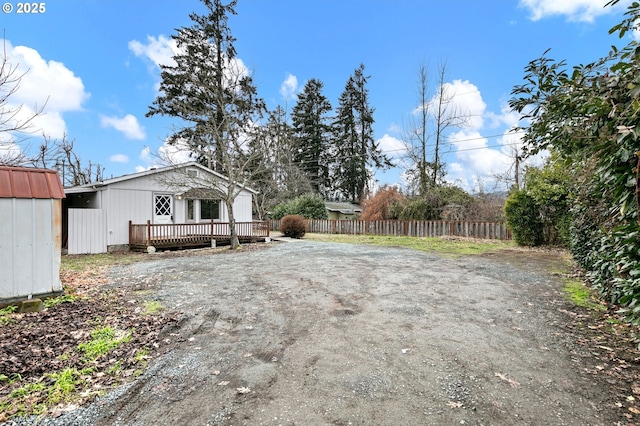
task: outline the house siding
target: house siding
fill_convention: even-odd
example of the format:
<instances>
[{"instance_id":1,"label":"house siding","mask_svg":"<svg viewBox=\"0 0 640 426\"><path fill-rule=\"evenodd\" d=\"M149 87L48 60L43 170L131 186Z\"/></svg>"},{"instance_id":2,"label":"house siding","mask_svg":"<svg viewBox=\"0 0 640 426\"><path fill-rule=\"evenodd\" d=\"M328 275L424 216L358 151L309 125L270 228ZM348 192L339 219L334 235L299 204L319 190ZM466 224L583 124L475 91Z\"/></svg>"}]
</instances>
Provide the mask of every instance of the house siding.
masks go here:
<instances>
[{"instance_id":1,"label":"house siding","mask_svg":"<svg viewBox=\"0 0 640 426\"><path fill-rule=\"evenodd\" d=\"M111 179L101 183L74 188L69 195L69 207L74 208L79 207L101 209L106 212L106 222L105 229L99 231L106 235L107 249L126 248L129 242L129 221L135 224L143 224L149 221L154 222L154 194L167 194L172 196L173 204L173 223L186 223L186 199L178 199L177 195L190 188L181 189L175 184L184 178L182 174L173 170L166 170L151 174ZM252 222L252 193L248 190L242 188L234 203L234 213L236 222ZM226 206L221 201L219 222L228 222L229 218ZM200 168L199 173L208 173ZM73 226L70 221L69 228Z\"/></svg>"},{"instance_id":2,"label":"house siding","mask_svg":"<svg viewBox=\"0 0 640 426\"><path fill-rule=\"evenodd\" d=\"M114 183L99 191L98 198L104 209L108 210L107 219L107 246L120 246L128 244L128 226L129 220L140 225L149 221L153 222L154 211L153 210L154 194L169 194L173 196L173 209L174 223L186 223L186 200L178 200L174 194L179 191L168 191L161 178L153 176L146 176L135 179ZM236 222L252 222L252 194L243 189L234 202L234 209ZM228 212L225 205L221 203L220 217L219 221L224 222L229 220Z\"/></svg>"}]
</instances>

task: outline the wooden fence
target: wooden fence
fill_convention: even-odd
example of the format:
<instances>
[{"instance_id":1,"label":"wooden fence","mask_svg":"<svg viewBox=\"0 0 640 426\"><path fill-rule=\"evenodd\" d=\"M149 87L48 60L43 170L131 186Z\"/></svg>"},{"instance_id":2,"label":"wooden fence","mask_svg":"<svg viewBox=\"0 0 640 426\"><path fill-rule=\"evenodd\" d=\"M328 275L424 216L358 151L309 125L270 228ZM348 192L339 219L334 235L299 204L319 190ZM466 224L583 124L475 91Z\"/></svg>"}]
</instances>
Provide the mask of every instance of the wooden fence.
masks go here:
<instances>
[{"instance_id":1,"label":"wooden fence","mask_svg":"<svg viewBox=\"0 0 640 426\"><path fill-rule=\"evenodd\" d=\"M442 221L400 220L384 220L374 221L352 220L306 220L307 226L307 232L314 233L347 234L364 234L390 236L436 237L445 236L455 236L485 239L512 240L512 235L505 223L499 222ZM270 220L270 230L280 230L280 220Z\"/></svg>"}]
</instances>

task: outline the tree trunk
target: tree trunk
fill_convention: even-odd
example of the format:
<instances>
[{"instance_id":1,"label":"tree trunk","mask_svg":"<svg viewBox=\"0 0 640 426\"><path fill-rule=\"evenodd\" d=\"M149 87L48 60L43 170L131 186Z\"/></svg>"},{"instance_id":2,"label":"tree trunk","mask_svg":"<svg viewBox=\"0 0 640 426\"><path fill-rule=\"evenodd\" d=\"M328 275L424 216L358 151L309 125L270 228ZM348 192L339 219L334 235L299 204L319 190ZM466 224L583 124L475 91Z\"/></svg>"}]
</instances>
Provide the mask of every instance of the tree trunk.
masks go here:
<instances>
[{"instance_id":1,"label":"tree trunk","mask_svg":"<svg viewBox=\"0 0 640 426\"><path fill-rule=\"evenodd\" d=\"M237 233L235 224L235 220L233 210L233 200L224 200L227 207L229 227L230 233L230 239L231 249L237 249L240 245Z\"/></svg>"}]
</instances>

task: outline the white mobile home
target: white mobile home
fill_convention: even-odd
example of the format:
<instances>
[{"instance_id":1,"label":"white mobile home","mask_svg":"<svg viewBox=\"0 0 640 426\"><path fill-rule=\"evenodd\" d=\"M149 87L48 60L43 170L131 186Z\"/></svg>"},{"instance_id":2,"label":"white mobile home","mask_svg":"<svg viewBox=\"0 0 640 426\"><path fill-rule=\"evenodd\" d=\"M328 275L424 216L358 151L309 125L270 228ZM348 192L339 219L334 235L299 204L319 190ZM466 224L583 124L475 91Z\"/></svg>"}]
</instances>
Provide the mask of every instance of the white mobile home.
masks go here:
<instances>
[{"instance_id":1,"label":"white mobile home","mask_svg":"<svg viewBox=\"0 0 640 426\"><path fill-rule=\"evenodd\" d=\"M47 296L60 293L62 289L59 274L61 257L62 211L63 188L57 172L44 169L9 167L0 166L0 218L2 222L0 229L0 262L2 266L0 277L0 304L9 303L36 296Z\"/></svg>"},{"instance_id":2,"label":"white mobile home","mask_svg":"<svg viewBox=\"0 0 640 426\"><path fill-rule=\"evenodd\" d=\"M195 162L182 164L150 170L65 189L66 197L65 210L68 214L67 250L69 254L98 253L114 250L125 250L129 248L132 231L130 224L155 226L157 232L170 232L174 237L199 236L213 232L213 225L229 223L228 213L221 194L228 189L229 182L226 177ZM233 205L235 223L252 223L252 198L255 191L241 185L235 185L238 194ZM158 225L167 225L161 231ZM211 232L205 227L211 225Z\"/></svg>"}]
</instances>

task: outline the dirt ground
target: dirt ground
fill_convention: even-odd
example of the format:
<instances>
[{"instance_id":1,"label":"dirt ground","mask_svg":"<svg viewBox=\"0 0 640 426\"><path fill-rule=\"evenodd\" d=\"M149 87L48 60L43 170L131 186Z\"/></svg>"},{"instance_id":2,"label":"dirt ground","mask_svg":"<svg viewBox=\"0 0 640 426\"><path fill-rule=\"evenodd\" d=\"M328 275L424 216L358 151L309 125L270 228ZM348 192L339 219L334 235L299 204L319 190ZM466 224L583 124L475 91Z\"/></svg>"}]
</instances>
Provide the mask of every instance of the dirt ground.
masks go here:
<instances>
[{"instance_id":1,"label":"dirt ground","mask_svg":"<svg viewBox=\"0 0 640 426\"><path fill-rule=\"evenodd\" d=\"M555 272L563 268L563 259L553 254L514 251L480 256L445 257L406 249L301 241L274 243L267 249L223 253L213 256L170 257L113 268L109 285L130 288L132 296L159 301L168 309L183 312L182 320L166 333L163 343L173 348L153 362L139 379L94 402L83 419L71 414L56 419L73 424L120 425L485 425L613 425L629 416L619 381L631 390L634 374L626 380L599 372L617 367L600 355L608 350L577 342L582 333L564 326L577 315L561 294L562 282Z\"/></svg>"}]
</instances>

